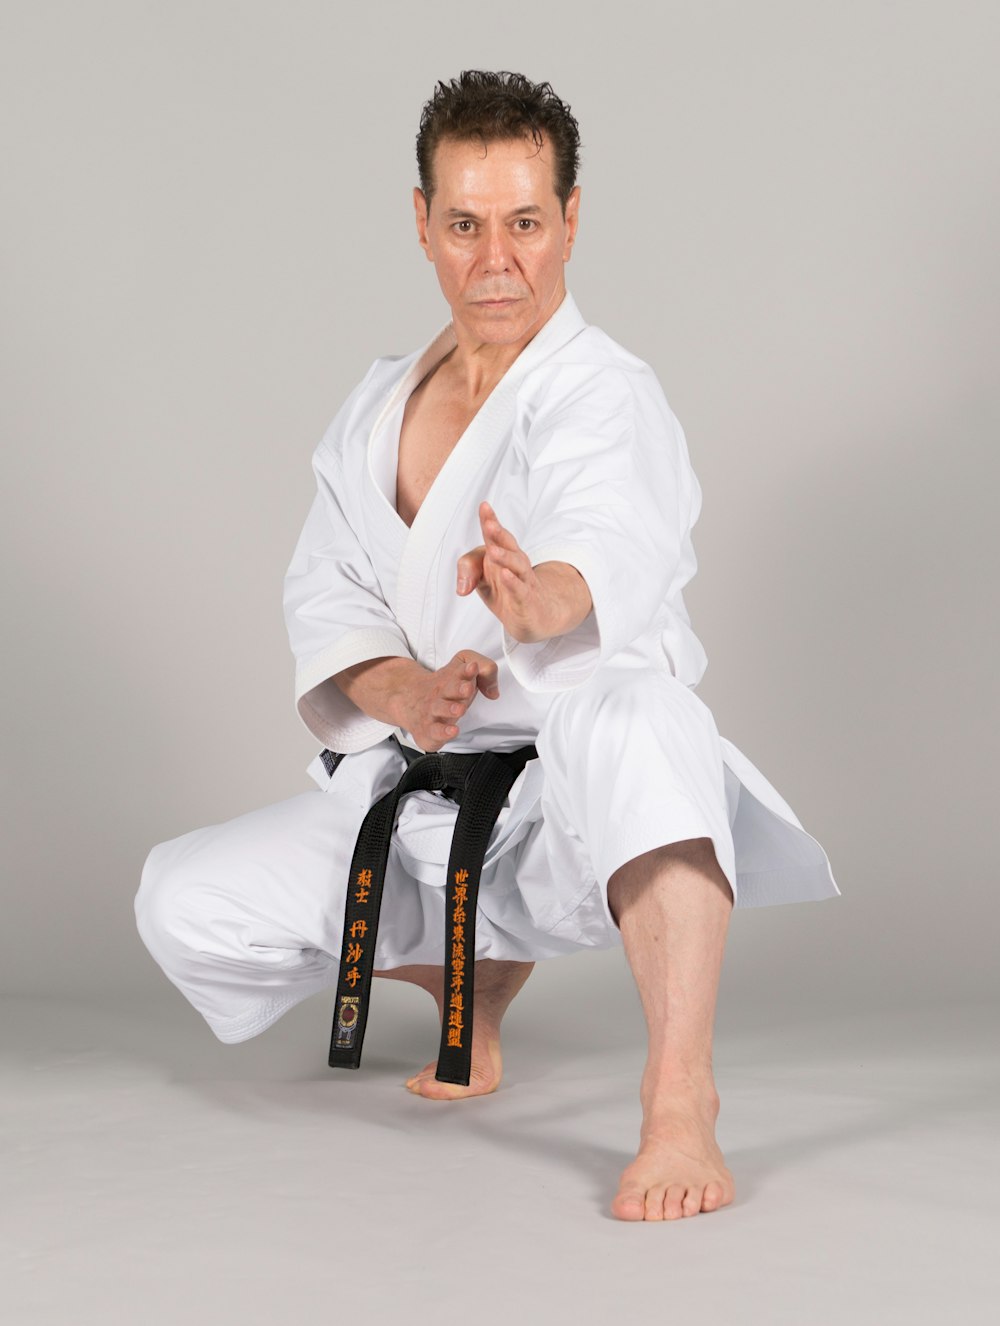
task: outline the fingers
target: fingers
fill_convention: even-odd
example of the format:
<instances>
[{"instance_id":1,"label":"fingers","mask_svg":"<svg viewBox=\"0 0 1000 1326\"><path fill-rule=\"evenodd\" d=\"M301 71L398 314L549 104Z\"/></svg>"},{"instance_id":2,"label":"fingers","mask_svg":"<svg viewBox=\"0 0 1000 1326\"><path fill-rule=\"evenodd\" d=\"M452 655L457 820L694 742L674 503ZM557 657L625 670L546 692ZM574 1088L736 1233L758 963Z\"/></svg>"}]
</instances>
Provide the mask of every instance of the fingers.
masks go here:
<instances>
[{"instance_id":1,"label":"fingers","mask_svg":"<svg viewBox=\"0 0 1000 1326\"><path fill-rule=\"evenodd\" d=\"M459 718L465 713L478 691L492 699L499 698L498 664L489 658L463 658L459 656L454 662L454 668L446 673L434 715L446 722Z\"/></svg>"},{"instance_id":2,"label":"fingers","mask_svg":"<svg viewBox=\"0 0 1000 1326\"><path fill-rule=\"evenodd\" d=\"M476 679L478 689L489 698L494 699L498 698L500 693L498 682L498 668L495 662L491 666L481 668Z\"/></svg>"},{"instance_id":3,"label":"fingers","mask_svg":"<svg viewBox=\"0 0 1000 1326\"><path fill-rule=\"evenodd\" d=\"M478 585L483 575L483 560L486 549L484 544L459 557L457 564L457 593L462 594L468 594Z\"/></svg>"},{"instance_id":4,"label":"fingers","mask_svg":"<svg viewBox=\"0 0 1000 1326\"><path fill-rule=\"evenodd\" d=\"M496 661L485 656L479 655L467 659L461 653L458 657L462 664L462 670L460 674L461 685L467 684L462 678L468 678L472 680L472 692L477 688L486 692L493 690L498 690L498 665Z\"/></svg>"},{"instance_id":5,"label":"fingers","mask_svg":"<svg viewBox=\"0 0 1000 1326\"><path fill-rule=\"evenodd\" d=\"M495 663L479 664L474 658L459 664L457 673L447 673L439 697L445 702L464 702L464 708L468 706L476 692L480 679L479 674L484 674L488 680L491 673L493 684L496 684L497 667ZM455 708L450 712L458 712Z\"/></svg>"},{"instance_id":6,"label":"fingers","mask_svg":"<svg viewBox=\"0 0 1000 1326\"><path fill-rule=\"evenodd\" d=\"M419 732L413 728L413 733L424 750L437 750L460 734L459 724L479 690L490 698L499 698L498 667L496 661L468 649L461 652L439 670L437 684L426 702L426 719Z\"/></svg>"},{"instance_id":7,"label":"fingers","mask_svg":"<svg viewBox=\"0 0 1000 1326\"><path fill-rule=\"evenodd\" d=\"M490 503L484 500L479 506L479 519L486 542L464 554L457 561L457 578L456 593L465 596L478 587L484 595L489 596L491 591L488 567L494 584L501 583L513 588L526 580L531 571L531 563L512 532L503 527Z\"/></svg>"},{"instance_id":8,"label":"fingers","mask_svg":"<svg viewBox=\"0 0 1000 1326\"><path fill-rule=\"evenodd\" d=\"M519 545L513 533L502 526L490 503L483 501L479 507L480 522L486 542L484 548L483 558L499 566L502 580L512 581L530 570L530 561Z\"/></svg>"}]
</instances>

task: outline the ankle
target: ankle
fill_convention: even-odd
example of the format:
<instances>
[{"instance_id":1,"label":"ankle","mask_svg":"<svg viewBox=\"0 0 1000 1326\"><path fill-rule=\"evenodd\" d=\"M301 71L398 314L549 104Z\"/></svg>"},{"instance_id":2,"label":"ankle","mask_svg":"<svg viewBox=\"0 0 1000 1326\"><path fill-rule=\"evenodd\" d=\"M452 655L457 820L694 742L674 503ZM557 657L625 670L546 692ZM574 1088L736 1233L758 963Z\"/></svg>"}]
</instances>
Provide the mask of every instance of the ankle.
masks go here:
<instances>
[{"instance_id":1,"label":"ankle","mask_svg":"<svg viewBox=\"0 0 1000 1326\"><path fill-rule=\"evenodd\" d=\"M394 968L373 970L373 977L404 981L415 985L427 991L440 1004L443 993L444 967L425 964L406 964Z\"/></svg>"},{"instance_id":2,"label":"ankle","mask_svg":"<svg viewBox=\"0 0 1000 1326\"><path fill-rule=\"evenodd\" d=\"M695 1113L715 1119L720 1111L721 1103L710 1066L693 1069L689 1067L657 1065L655 1071L647 1066L640 1087L640 1098L645 1118L654 1118L657 1114Z\"/></svg>"}]
</instances>

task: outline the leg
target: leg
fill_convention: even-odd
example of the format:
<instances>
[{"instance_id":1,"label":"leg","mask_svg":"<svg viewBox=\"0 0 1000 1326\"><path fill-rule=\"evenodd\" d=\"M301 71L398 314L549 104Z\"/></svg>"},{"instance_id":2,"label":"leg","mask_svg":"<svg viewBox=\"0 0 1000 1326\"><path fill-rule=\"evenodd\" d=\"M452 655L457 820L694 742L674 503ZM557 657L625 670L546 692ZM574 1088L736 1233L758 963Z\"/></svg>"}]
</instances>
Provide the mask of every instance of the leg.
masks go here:
<instances>
[{"instance_id":1,"label":"leg","mask_svg":"<svg viewBox=\"0 0 1000 1326\"><path fill-rule=\"evenodd\" d=\"M350 857L366 809L353 799L317 789L246 813L224 823L205 826L153 847L147 858L134 904L138 932L156 961L223 1042L232 1043L260 1034L292 1006L313 994L336 988ZM441 891L416 884L390 855L375 958L376 968L399 970L401 964L439 958L443 925Z\"/></svg>"},{"instance_id":2,"label":"leg","mask_svg":"<svg viewBox=\"0 0 1000 1326\"><path fill-rule=\"evenodd\" d=\"M155 846L146 857L134 906L139 935L166 975L203 1017L220 1042L235 1043L259 1034L298 1002L336 982L336 906L343 908L347 882L329 866L345 853L353 821L349 812L324 792L315 790L254 810L222 823L207 825Z\"/></svg>"},{"instance_id":3,"label":"leg","mask_svg":"<svg viewBox=\"0 0 1000 1326\"><path fill-rule=\"evenodd\" d=\"M482 959L476 961L474 975L475 989L471 1075L469 1085L438 1082L435 1075L437 1064L434 1059L405 1083L414 1094L431 1099L455 1099L491 1093L499 1086L502 1074L502 1060L500 1042L500 1024L508 1006L528 978L535 963ZM440 1019L444 1017L443 966L411 964L387 970L375 971L373 975L409 981L427 990L436 1001Z\"/></svg>"},{"instance_id":4,"label":"leg","mask_svg":"<svg viewBox=\"0 0 1000 1326\"><path fill-rule=\"evenodd\" d=\"M714 1137L719 1104L712 1071L712 1040L716 996L734 893L720 867L710 837L671 843L638 856L617 869L608 881L608 903L619 929L644 1008L648 1029L648 1056L640 1088L643 1116L638 1157L624 1172L611 1211L619 1218L629 1220L673 1219L715 1209L733 1201L734 1183Z\"/></svg>"}]
</instances>

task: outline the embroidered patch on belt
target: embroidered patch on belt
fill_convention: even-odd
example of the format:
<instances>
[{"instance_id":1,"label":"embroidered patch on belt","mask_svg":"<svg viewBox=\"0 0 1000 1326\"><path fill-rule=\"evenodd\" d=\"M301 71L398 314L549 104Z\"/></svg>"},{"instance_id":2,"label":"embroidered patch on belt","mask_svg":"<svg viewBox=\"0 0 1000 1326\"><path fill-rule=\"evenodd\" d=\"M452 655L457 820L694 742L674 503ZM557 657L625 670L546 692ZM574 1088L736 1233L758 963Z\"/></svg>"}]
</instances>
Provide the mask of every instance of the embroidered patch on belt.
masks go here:
<instances>
[{"instance_id":1,"label":"embroidered patch on belt","mask_svg":"<svg viewBox=\"0 0 1000 1326\"><path fill-rule=\"evenodd\" d=\"M335 1043L337 1047L350 1048L353 1044L358 1021L360 1000L359 996L342 996L338 1008L337 1025Z\"/></svg>"}]
</instances>

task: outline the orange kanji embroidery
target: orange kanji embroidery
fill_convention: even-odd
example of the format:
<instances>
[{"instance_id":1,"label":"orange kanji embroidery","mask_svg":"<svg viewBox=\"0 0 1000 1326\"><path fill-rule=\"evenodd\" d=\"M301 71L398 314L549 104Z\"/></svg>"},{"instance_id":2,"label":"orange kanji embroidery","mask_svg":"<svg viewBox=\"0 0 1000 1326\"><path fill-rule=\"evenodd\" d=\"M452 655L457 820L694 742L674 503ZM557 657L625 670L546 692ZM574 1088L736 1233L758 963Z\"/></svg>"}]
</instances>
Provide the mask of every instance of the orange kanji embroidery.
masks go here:
<instances>
[{"instance_id":1,"label":"orange kanji embroidery","mask_svg":"<svg viewBox=\"0 0 1000 1326\"><path fill-rule=\"evenodd\" d=\"M460 1028L464 1026L461 1014L461 1010L456 1010L449 1013L449 1026Z\"/></svg>"},{"instance_id":2,"label":"orange kanji embroidery","mask_svg":"<svg viewBox=\"0 0 1000 1326\"><path fill-rule=\"evenodd\" d=\"M346 980L353 988L361 978L361 975L356 966L348 972L345 978Z\"/></svg>"},{"instance_id":3,"label":"orange kanji embroidery","mask_svg":"<svg viewBox=\"0 0 1000 1326\"><path fill-rule=\"evenodd\" d=\"M355 898L357 902L364 903L368 901L369 892L372 885L372 877L373 873L371 869L366 868L359 871L356 882L356 886Z\"/></svg>"},{"instance_id":4,"label":"orange kanji embroidery","mask_svg":"<svg viewBox=\"0 0 1000 1326\"><path fill-rule=\"evenodd\" d=\"M357 963L361 958L363 950L361 945L354 942L348 945L347 960L350 963Z\"/></svg>"},{"instance_id":5,"label":"orange kanji embroidery","mask_svg":"<svg viewBox=\"0 0 1000 1326\"><path fill-rule=\"evenodd\" d=\"M367 922L363 920L357 920L350 926L350 933L352 938L364 937L367 932Z\"/></svg>"},{"instance_id":6,"label":"orange kanji embroidery","mask_svg":"<svg viewBox=\"0 0 1000 1326\"><path fill-rule=\"evenodd\" d=\"M449 1028L447 1043L448 1047L462 1048L461 1033L461 1029L455 1028Z\"/></svg>"}]
</instances>

